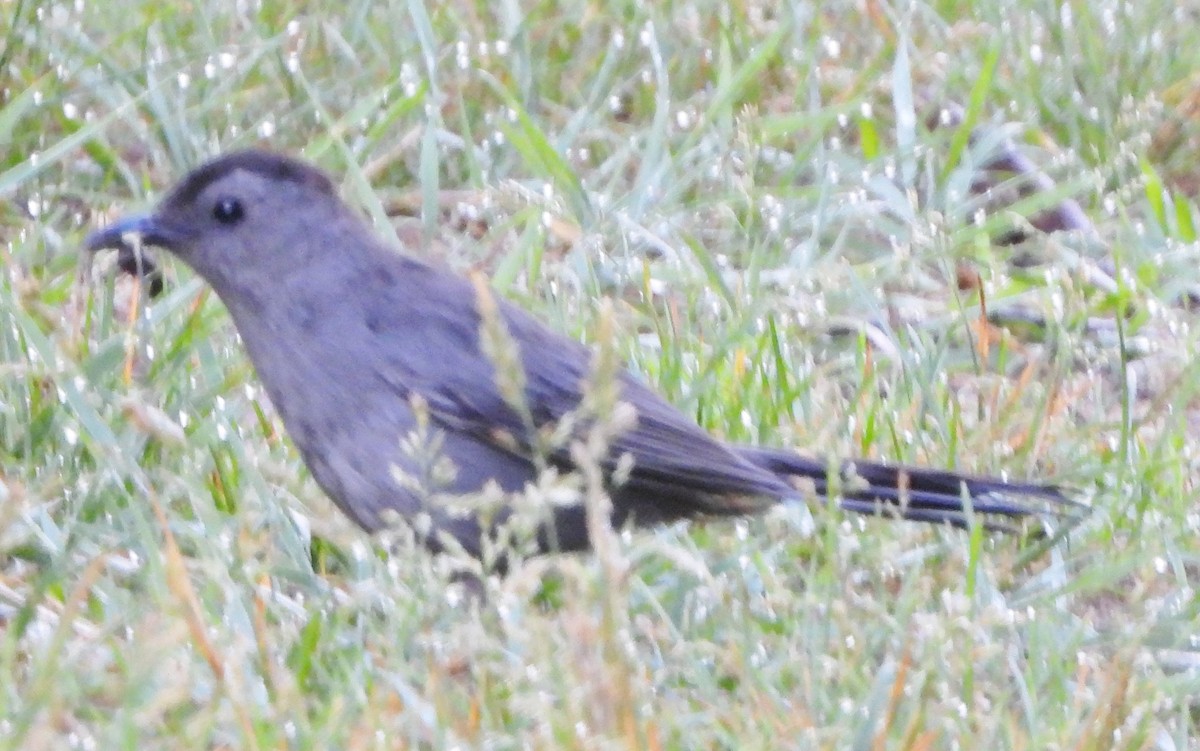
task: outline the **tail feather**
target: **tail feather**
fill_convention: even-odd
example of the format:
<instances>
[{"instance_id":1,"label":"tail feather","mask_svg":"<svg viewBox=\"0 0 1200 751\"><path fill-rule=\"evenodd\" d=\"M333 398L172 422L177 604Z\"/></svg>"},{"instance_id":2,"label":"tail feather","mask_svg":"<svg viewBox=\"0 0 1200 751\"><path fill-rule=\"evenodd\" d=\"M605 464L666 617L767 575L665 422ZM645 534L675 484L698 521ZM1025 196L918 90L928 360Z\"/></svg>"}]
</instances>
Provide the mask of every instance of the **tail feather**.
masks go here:
<instances>
[{"instance_id":1,"label":"tail feather","mask_svg":"<svg viewBox=\"0 0 1200 751\"><path fill-rule=\"evenodd\" d=\"M840 462L836 488L841 507L849 511L871 515L890 515L909 520L967 527L973 515L982 516L985 526L1005 527L987 518L1002 517L1012 519L1029 516L1058 516L1066 509L1079 506L1055 486L1007 481L996 478L970 476L949 471L856 460ZM829 464L790 451L752 446L736 446L739 456L795 485L796 477L810 481L816 494L826 496L829 489Z\"/></svg>"}]
</instances>

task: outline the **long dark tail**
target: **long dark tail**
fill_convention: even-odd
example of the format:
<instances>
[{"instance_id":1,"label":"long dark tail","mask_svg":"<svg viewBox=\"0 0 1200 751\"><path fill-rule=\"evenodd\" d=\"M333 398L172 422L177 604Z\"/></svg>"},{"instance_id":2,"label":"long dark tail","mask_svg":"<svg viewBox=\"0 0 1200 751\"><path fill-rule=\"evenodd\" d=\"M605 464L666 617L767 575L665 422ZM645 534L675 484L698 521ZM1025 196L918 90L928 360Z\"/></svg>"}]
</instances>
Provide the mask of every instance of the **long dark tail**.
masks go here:
<instances>
[{"instance_id":1,"label":"long dark tail","mask_svg":"<svg viewBox=\"0 0 1200 751\"><path fill-rule=\"evenodd\" d=\"M967 527L972 514L977 515L987 526L1004 527L987 518L1014 518L1037 515L1058 516L1066 509L1078 509L1079 505L1054 486L1006 481L996 478L968 476L949 471L856 460L841 462L837 487L841 508L863 514L893 516L909 520ZM734 446L740 456L794 484L795 477L810 480L815 494L825 496L828 492L830 464L789 451L751 446Z\"/></svg>"}]
</instances>

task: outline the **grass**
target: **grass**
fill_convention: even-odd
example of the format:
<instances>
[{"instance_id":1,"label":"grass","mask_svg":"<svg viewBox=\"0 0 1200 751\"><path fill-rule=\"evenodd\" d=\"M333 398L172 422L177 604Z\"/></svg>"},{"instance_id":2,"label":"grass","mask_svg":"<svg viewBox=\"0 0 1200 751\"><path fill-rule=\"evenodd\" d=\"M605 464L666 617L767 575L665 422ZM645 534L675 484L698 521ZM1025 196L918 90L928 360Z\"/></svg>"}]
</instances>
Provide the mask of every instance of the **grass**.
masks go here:
<instances>
[{"instance_id":1,"label":"grass","mask_svg":"<svg viewBox=\"0 0 1200 751\"><path fill-rule=\"evenodd\" d=\"M0 237L5 243L0 298L0 744L13 748L823 748L1184 749L1200 742L1195 474L1200 370L1193 360L1200 271L1194 167L1200 146L1193 93L1200 37L1189 9L1169 3L975 3L673 4L352 2L320 9L274 0L241 13L207 0L176 8L141 2L40 6L17 0L0 28ZM316 490L263 398L220 303L181 266L168 263L168 294L147 306L129 280L81 269L81 237L105 217L146 206L189 167L222 150L258 143L306 155L341 178L343 196L418 252L459 268L485 267L499 291L571 335L593 340L606 296L627 364L713 432L734 439L1064 482L1092 505L1085 523L1054 544L843 517L832 509L792 509L761 519L676 527L624 537L606 555L532 561L488 586L485 606L464 597L444 562L402 546L392 552L353 529ZM1015 139L1056 185L1015 200L1012 179L978 197L970 189L1001 135ZM1079 201L1093 231L1029 235L1016 247L997 240L1065 197ZM949 104L962 106L963 125L928 126Z\"/></svg>"}]
</instances>

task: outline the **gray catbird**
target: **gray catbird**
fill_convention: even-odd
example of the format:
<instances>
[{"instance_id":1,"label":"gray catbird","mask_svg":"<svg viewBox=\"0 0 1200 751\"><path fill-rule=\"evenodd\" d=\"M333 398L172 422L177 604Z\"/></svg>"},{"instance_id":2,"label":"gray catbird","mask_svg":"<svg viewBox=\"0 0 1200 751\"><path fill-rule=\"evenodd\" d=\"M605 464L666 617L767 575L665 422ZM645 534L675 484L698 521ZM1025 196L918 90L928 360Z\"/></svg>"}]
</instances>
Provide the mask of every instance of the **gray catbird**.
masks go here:
<instances>
[{"instance_id":1,"label":"gray catbird","mask_svg":"<svg viewBox=\"0 0 1200 751\"><path fill-rule=\"evenodd\" d=\"M343 511L368 531L381 528L393 513L422 522L424 542L437 550L448 533L475 556L496 518L451 511L435 492L469 495L493 481L506 492L520 491L537 476L536 448L551 425L578 409L591 373L592 352L503 300L493 302L523 365L524 400L514 400L499 387L495 357L485 354L480 290L467 278L390 250L337 195L331 179L310 164L261 150L227 154L196 169L168 194L152 215L122 220L88 237L88 249L116 248L129 253L128 234L174 253L210 283L230 312L258 374L315 479ZM633 425L610 441L608 455L597 463L607 479L614 524L649 524L691 517L739 515L825 493L830 465L786 450L723 443L709 435L629 373L617 373L619 400L635 410ZM995 519L1047 512L1067 500L1056 487L856 460L840 464L839 503L850 511L964 526L972 513ZM590 546L584 505L567 503L550 507L536 537L537 550L577 551ZM453 465L435 489L410 480L429 477L427 463L405 442L423 423L430 446ZM547 449L545 465L568 470L576 466L570 447L562 442Z\"/></svg>"}]
</instances>

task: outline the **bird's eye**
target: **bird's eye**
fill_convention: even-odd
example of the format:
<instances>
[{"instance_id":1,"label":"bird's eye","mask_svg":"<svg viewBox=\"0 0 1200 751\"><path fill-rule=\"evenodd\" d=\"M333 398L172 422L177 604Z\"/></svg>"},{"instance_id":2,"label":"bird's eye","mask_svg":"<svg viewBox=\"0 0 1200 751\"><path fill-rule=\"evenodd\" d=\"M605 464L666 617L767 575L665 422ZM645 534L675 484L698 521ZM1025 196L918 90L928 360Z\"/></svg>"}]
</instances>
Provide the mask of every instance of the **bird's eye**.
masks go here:
<instances>
[{"instance_id":1,"label":"bird's eye","mask_svg":"<svg viewBox=\"0 0 1200 751\"><path fill-rule=\"evenodd\" d=\"M213 208L213 216L219 223L233 225L242 219L244 215L244 210L241 203L238 199L230 197L219 198Z\"/></svg>"}]
</instances>

